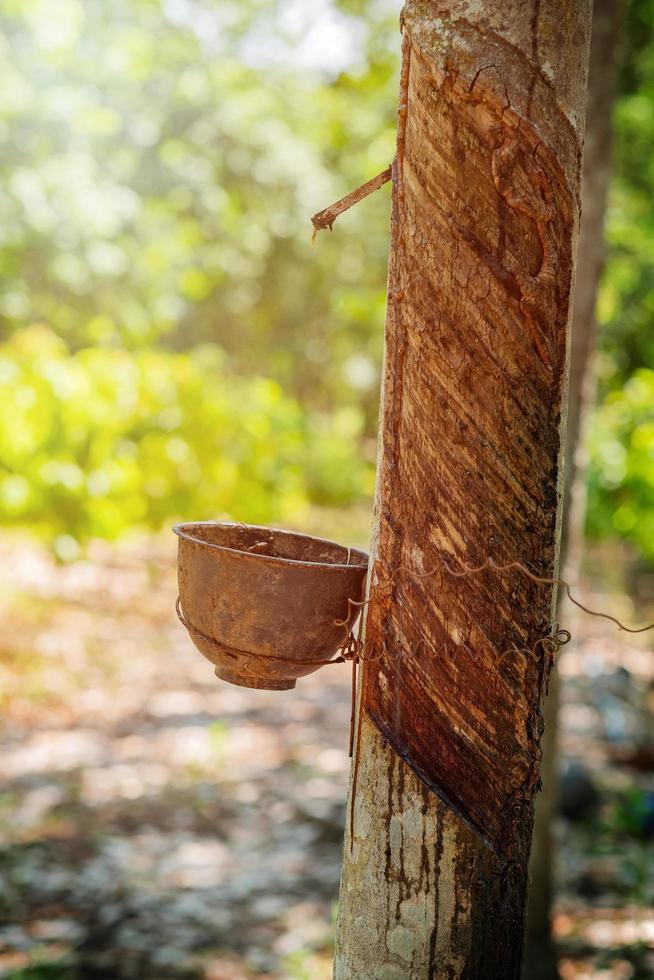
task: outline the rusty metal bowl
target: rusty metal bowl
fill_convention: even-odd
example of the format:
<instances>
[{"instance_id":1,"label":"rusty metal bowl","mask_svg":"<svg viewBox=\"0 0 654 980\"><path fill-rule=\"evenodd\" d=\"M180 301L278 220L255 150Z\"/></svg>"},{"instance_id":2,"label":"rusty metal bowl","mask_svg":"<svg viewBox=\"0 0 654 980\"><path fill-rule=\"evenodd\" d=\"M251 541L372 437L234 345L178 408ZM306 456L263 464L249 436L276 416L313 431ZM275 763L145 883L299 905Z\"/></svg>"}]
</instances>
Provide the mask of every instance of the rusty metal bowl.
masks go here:
<instances>
[{"instance_id":1,"label":"rusty metal bowl","mask_svg":"<svg viewBox=\"0 0 654 980\"><path fill-rule=\"evenodd\" d=\"M303 534L236 523L197 522L176 525L173 529L178 536L178 613L197 649L214 665L216 676L239 686L279 691L294 688L298 678L309 674L334 657L345 638L344 628L335 624L335 620L346 620L350 611L347 600L361 601L369 556L364 552Z\"/></svg>"}]
</instances>

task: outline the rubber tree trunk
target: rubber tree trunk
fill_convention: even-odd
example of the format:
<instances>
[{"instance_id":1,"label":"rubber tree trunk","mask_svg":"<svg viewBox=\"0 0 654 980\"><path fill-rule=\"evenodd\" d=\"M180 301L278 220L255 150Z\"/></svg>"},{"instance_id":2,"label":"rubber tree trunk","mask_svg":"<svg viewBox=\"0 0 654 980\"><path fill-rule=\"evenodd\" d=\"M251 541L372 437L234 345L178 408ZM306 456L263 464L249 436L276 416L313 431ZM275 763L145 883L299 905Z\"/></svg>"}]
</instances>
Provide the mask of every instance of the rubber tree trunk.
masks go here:
<instances>
[{"instance_id":1,"label":"rubber tree trunk","mask_svg":"<svg viewBox=\"0 0 654 980\"><path fill-rule=\"evenodd\" d=\"M520 561L544 576L557 568L559 529L559 461L566 386L569 314L579 211L582 132L590 23L590 0L409 0L402 15L403 61L393 196L384 377L372 570L359 701L360 727L350 794L352 821L346 837L334 977L397 980L443 977L516 978L520 974L528 859L540 762L541 708L552 657L539 643L551 628L555 607L554 590L513 572L452 577L467 564Z\"/></svg>"},{"instance_id":2,"label":"rubber tree trunk","mask_svg":"<svg viewBox=\"0 0 654 980\"><path fill-rule=\"evenodd\" d=\"M611 167L612 105L615 89L618 42L624 6L622 0L594 0L582 186L582 212L572 324L561 557L566 577L573 581L577 578L580 565L585 515L585 478L586 464L579 438L585 409L594 398L594 382L590 364L590 355L594 345L596 296L605 257L603 225ZM553 895L553 841L551 827L557 808L557 745L559 682L555 665L545 708L545 729L543 739L542 792L537 799L535 828L530 870L531 882L528 906L524 980L549 980L558 976L550 919Z\"/></svg>"}]
</instances>

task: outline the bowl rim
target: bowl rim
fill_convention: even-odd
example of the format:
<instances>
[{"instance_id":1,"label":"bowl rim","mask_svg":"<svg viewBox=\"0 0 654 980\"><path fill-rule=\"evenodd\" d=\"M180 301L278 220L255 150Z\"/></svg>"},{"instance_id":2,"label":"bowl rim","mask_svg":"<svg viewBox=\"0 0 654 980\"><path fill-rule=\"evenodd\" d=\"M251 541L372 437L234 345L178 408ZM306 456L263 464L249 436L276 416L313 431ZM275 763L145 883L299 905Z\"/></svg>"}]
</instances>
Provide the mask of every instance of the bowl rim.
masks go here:
<instances>
[{"instance_id":1,"label":"bowl rim","mask_svg":"<svg viewBox=\"0 0 654 980\"><path fill-rule=\"evenodd\" d=\"M295 566L342 570L346 569L367 571L369 560L369 553L357 548L349 548L334 541L287 529L234 521L215 521L209 520L182 522L173 525L172 530L179 538L215 551L231 553L261 562ZM237 548L216 544L194 536L187 530L198 526L207 527L217 526L231 528L236 527L275 533L334 546L349 551L350 557L355 556L364 561L343 563L314 561L288 558L244 551Z\"/></svg>"}]
</instances>

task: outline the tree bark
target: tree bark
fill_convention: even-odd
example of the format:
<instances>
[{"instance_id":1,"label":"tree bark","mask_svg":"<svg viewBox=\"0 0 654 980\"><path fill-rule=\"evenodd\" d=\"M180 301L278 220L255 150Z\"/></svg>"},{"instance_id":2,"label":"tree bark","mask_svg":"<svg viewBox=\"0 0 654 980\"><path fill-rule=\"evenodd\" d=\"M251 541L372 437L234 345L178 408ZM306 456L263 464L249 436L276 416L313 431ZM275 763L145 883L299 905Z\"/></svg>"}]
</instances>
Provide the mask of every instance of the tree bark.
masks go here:
<instances>
[{"instance_id":1,"label":"tree bark","mask_svg":"<svg viewBox=\"0 0 654 980\"><path fill-rule=\"evenodd\" d=\"M359 698L360 727L350 795L353 818L345 848L334 975L339 980L400 980L439 977L516 978L520 973L528 858L540 759L541 709L552 656L539 642L552 627L555 591L514 571L455 578L448 572L487 561L526 563L534 573L548 576L557 569L559 528L559 459L565 402L568 322L578 221L583 117L591 0L409 0L402 14L403 61L392 211L386 341L372 570Z\"/></svg>"},{"instance_id":2,"label":"tree bark","mask_svg":"<svg viewBox=\"0 0 654 980\"><path fill-rule=\"evenodd\" d=\"M580 567L586 507L585 474L587 465L580 436L585 409L593 402L595 385L590 365L590 356L594 345L596 296L605 258L603 229L606 201L611 169L612 105L615 91L618 43L624 6L622 0L594 0L586 120L582 193L582 214L572 323L568 413L566 432L561 561L567 579L575 581ZM531 881L528 905L524 980L550 980L558 976L550 919L553 894L552 858L553 854L552 821L557 811L557 746L559 683L555 664L545 707L545 727L543 739L542 792L537 800L535 829L530 867Z\"/></svg>"}]
</instances>

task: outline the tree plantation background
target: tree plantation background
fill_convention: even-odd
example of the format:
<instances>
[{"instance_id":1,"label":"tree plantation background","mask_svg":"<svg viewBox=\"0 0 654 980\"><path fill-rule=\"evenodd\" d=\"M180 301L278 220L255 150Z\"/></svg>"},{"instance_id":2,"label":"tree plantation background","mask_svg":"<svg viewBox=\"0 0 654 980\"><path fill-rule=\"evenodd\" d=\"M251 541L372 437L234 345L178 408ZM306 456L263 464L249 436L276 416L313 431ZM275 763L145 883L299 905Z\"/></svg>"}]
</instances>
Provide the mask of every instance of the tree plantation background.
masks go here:
<instances>
[{"instance_id":1,"label":"tree plantation background","mask_svg":"<svg viewBox=\"0 0 654 980\"><path fill-rule=\"evenodd\" d=\"M293 520L310 504L340 506L368 500L372 490L388 240L388 189L376 194L308 248L310 214L385 167L393 156L399 48L396 5L389 1L317 4L176 2L46 3L2 3L2 235L0 240L3 398L0 447L0 512L5 523L36 528L65 559L92 537L113 537L140 524L157 529L184 513L227 512L240 520ZM616 161L607 222L609 255L600 297L599 404L592 421L589 529L596 538L617 534L629 539L646 558L654 556L652 422L649 407L654 396L654 277L651 144L654 135L652 5L636 0L628 8L616 119Z\"/></svg>"},{"instance_id":2,"label":"tree plantation background","mask_svg":"<svg viewBox=\"0 0 654 980\"><path fill-rule=\"evenodd\" d=\"M374 480L389 228L389 187L360 203L310 247L310 215L385 168L394 155L400 41L397 4L388 0L91 0L0 0L0 498L3 635L0 639L0 976L26 980L106 978L314 978L329 977L348 766L348 669L329 667L283 696L225 688L195 652L174 619L174 520L220 518L288 525L367 547ZM607 258L597 306L596 401L585 424L588 473L587 548L581 590L590 603L636 623L654 616L654 1L627 2L614 113L614 163L606 219ZM559 855L554 924L562 977L654 977L651 843L654 832L653 655L651 646L567 611L576 640L561 657L563 809L554 829Z\"/></svg>"}]
</instances>

